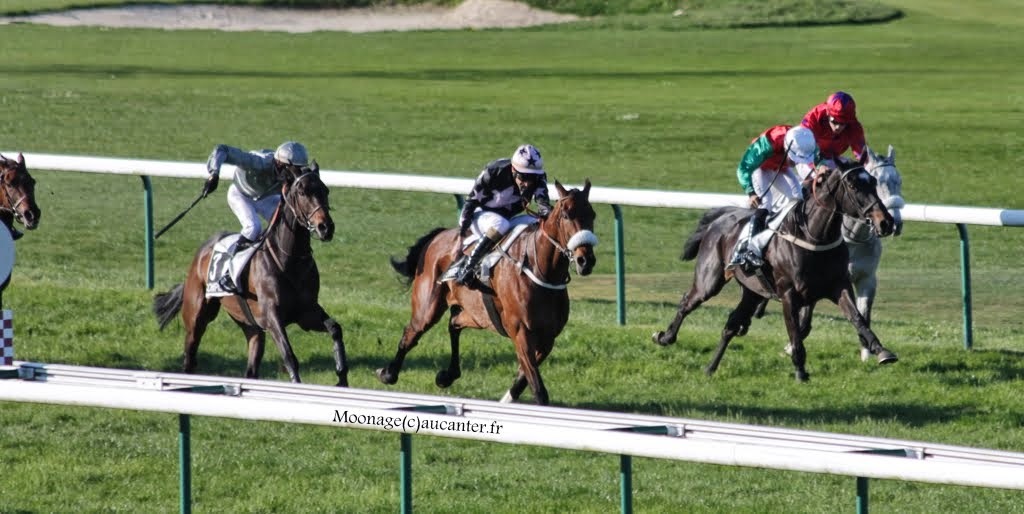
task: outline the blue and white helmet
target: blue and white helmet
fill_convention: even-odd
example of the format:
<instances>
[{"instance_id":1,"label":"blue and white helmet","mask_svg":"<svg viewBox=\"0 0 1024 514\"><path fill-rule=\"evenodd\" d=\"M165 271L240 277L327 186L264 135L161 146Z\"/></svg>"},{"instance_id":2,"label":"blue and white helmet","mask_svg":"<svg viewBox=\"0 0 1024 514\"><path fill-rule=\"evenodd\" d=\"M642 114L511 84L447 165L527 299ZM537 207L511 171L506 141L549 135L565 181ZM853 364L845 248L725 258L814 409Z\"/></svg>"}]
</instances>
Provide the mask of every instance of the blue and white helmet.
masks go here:
<instances>
[{"instance_id":1,"label":"blue and white helmet","mask_svg":"<svg viewBox=\"0 0 1024 514\"><path fill-rule=\"evenodd\" d=\"M813 164L817 151L817 147L814 135L808 128L801 126L797 126L790 129L786 134L784 139L784 143L787 153L787 157L792 160L795 164Z\"/></svg>"},{"instance_id":2,"label":"blue and white helmet","mask_svg":"<svg viewBox=\"0 0 1024 514\"><path fill-rule=\"evenodd\" d=\"M288 141L280 145L274 153L274 159L281 163L301 167L308 166L309 162L308 153L305 146L300 143L292 141Z\"/></svg>"},{"instance_id":3,"label":"blue and white helmet","mask_svg":"<svg viewBox=\"0 0 1024 514\"><path fill-rule=\"evenodd\" d=\"M526 174L535 174L540 175L545 173L542 158L537 148L529 144L523 144L518 147L511 158L511 163L515 172Z\"/></svg>"}]
</instances>

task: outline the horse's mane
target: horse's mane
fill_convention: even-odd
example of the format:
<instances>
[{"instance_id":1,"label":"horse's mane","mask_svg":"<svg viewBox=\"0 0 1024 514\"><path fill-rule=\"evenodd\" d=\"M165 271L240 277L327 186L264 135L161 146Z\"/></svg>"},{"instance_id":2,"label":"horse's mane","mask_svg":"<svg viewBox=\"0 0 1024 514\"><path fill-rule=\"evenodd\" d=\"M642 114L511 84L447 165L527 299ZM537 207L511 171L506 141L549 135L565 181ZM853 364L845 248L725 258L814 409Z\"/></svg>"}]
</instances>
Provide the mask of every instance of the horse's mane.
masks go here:
<instances>
[{"instance_id":1,"label":"horse's mane","mask_svg":"<svg viewBox=\"0 0 1024 514\"><path fill-rule=\"evenodd\" d=\"M416 273L416 266L420 259L420 257L432 240L439 234L447 229L443 227L437 227L418 239L413 245L409 247L407 255L404 261L398 261L394 256L390 257L390 262L393 269L398 273L406 278L405 282L407 286L411 285Z\"/></svg>"},{"instance_id":2,"label":"horse's mane","mask_svg":"<svg viewBox=\"0 0 1024 514\"><path fill-rule=\"evenodd\" d=\"M701 242L709 227L714 221L726 214L739 209L735 207L729 206L714 208L706 212L700 220L698 226L685 243L680 259L684 261L688 261L693 259L697 256Z\"/></svg>"}]
</instances>

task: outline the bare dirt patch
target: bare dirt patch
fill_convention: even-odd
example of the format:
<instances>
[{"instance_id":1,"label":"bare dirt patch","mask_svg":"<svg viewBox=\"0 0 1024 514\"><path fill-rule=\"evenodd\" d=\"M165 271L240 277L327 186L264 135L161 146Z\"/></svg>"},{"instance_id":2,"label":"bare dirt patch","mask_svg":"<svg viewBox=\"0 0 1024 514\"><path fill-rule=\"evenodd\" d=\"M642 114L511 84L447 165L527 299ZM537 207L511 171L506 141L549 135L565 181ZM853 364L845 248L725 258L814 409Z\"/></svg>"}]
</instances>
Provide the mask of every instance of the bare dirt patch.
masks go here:
<instances>
[{"instance_id":1,"label":"bare dirt patch","mask_svg":"<svg viewBox=\"0 0 1024 514\"><path fill-rule=\"evenodd\" d=\"M428 5L351 9L329 9L307 10L211 5L142 5L113 8L79 9L36 15L0 18L0 23L34 23L58 26L97 26L121 28L146 28L170 30L200 29L230 31L270 31L300 33L324 31L366 32L453 29L513 28L574 21L579 17L534 9L525 4L508 0L467 0L455 8Z\"/></svg>"}]
</instances>

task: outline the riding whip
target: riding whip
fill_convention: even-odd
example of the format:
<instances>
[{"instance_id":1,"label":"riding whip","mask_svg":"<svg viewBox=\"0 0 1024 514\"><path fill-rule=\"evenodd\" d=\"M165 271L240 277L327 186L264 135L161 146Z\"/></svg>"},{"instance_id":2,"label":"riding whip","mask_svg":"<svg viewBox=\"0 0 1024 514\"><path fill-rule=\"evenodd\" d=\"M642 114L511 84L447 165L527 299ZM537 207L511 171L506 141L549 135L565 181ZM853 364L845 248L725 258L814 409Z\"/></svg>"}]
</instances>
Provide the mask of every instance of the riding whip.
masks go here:
<instances>
[{"instance_id":1,"label":"riding whip","mask_svg":"<svg viewBox=\"0 0 1024 514\"><path fill-rule=\"evenodd\" d=\"M165 226L155 234L154 239L157 239L164 233L173 226L179 221L196 205L207 195L202 194L194 200L186 209L179 214L173 219Z\"/></svg>"}]
</instances>

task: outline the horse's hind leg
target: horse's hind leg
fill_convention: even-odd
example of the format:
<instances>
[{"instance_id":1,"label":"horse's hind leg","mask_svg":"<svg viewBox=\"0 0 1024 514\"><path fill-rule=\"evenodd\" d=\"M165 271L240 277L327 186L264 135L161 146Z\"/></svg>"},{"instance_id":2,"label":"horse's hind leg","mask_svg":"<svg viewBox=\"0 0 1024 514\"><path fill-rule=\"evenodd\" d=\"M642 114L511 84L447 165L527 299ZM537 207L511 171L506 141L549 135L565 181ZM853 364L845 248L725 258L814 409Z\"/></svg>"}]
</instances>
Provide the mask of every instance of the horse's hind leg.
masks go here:
<instances>
[{"instance_id":1,"label":"horse's hind leg","mask_svg":"<svg viewBox=\"0 0 1024 514\"><path fill-rule=\"evenodd\" d=\"M201 283L198 288L190 287L186 283L181 312L185 331L183 369L187 373L194 373L197 366L197 360L198 348L209 323L216 317L220 309L220 303L218 299L206 300Z\"/></svg>"},{"instance_id":2,"label":"horse's hind leg","mask_svg":"<svg viewBox=\"0 0 1024 514\"><path fill-rule=\"evenodd\" d=\"M736 336L745 333L751 322L755 309L763 298L745 287L742 290L742 297L736 308L732 311L722 332L720 341L711 361L705 369L706 375L711 376L715 373L730 341Z\"/></svg>"},{"instance_id":3,"label":"horse's hind leg","mask_svg":"<svg viewBox=\"0 0 1024 514\"><path fill-rule=\"evenodd\" d=\"M395 357L384 367L376 370L376 375L382 383L391 385L396 383L405 357L418 342L424 333L439 321L445 310L444 293L447 287L439 286L435 287L430 276L420 275L416 280L413 287L412 318L403 331Z\"/></svg>"},{"instance_id":4,"label":"horse's hind leg","mask_svg":"<svg viewBox=\"0 0 1024 514\"><path fill-rule=\"evenodd\" d=\"M456 380L461 376L459 348L461 331L462 329L455 321L462 309L461 306L453 306L450 311L450 319L448 327L451 346L451 353L448 369L439 370L435 378L435 383L438 387L447 388Z\"/></svg>"},{"instance_id":5,"label":"horse's hind leg","mask_svg":"<svg viewBox=\"0 0 1024 514\"><path fill-rule=\"evenodd\" d=\"M875 355L879 364L884 364L896 362L898 358L896 354L883 347L879 340L858 310L852 296L852 288L847 288L842 290L836 303L857 331L861 342L861 346L871 353Z\"/></svg>"},{"instance_id":6,"label":"horse's hind leg","mask_svg":"<svg viewBox=\"0 0 1024 514\"><path fill-rule=\"evenodd\" d=\"M652 335L652 340L659 345L665 346L673 344L676 340L680 326L689 313L697 309L700 305L720 292L726 281L720 269L716 269L711 265L705 266L699 265L695 272L695 279L693 285L682 297L678 305L676 315L665 331L661 331ZM721 263L717 262L719 268L721 268Z\"/></svg>"},{"instance_id":7,"label":"horse's hind leg","mask_svg":"<svg viewBox=\"0 0 1024 514\"><path fill-rule=\"evenodd\" d=\"M343 330L340 324L328 315L318 303L307 314L299 323L301 328L308 331L326 332L331 336L333 343L333 354L336 366L336 374L338 378L337 387L348 387L347 373L349 369L348 367L343 335Z\"/></svg>"}]
</instances>

